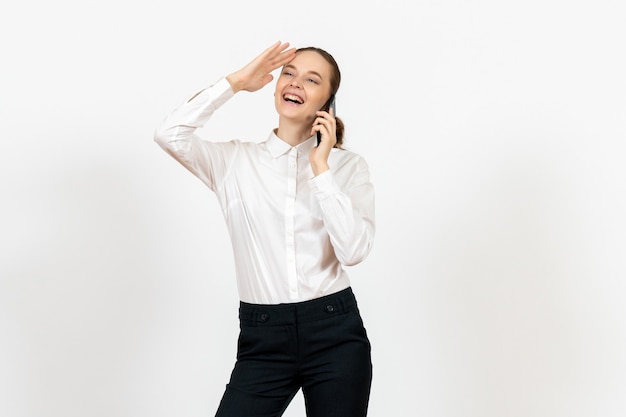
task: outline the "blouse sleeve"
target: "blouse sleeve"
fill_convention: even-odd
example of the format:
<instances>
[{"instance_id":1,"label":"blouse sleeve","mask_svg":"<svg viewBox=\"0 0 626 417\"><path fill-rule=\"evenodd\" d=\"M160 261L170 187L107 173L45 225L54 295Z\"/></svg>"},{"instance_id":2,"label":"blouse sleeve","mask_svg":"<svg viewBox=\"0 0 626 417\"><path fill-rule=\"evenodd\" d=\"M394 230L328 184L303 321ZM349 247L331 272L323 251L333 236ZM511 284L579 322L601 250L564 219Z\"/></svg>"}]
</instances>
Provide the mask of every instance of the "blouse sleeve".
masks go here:
<instances>
[{"instance_id":1,"label":"blouse sleeve","mask_svg":"<svg viewBox=\"0 0 626 417\"><path fill-rule=\"evenodd\" d=\"M216 83L198 93L170 113L157 128L154 133L154 139L156 143L175 159L195 175L211 189L215 191L220 179L227 170L228 155L233 152L234 143L230 142L211 142L200 139L194 132L199 128L203 127L217 109L235 94L226 78L222 78Z\"/></svg>"},{"instance_id":2,"label":"blouse sleeve","mask_svg":"<svg viewBox=\"0 0 626 417\"><path fill-rule=\"evenodd\" d=\"M329 170L311 179L310 184L321 209L323 220L338 259L343 265L352 266L357 264L364 260L371 251L375 232L375 218L374 189L369 177L369 167L363 158L358 157L355 170L347 186L343 190L338 186L333 173Z\"/></svg>"}]
</instances>

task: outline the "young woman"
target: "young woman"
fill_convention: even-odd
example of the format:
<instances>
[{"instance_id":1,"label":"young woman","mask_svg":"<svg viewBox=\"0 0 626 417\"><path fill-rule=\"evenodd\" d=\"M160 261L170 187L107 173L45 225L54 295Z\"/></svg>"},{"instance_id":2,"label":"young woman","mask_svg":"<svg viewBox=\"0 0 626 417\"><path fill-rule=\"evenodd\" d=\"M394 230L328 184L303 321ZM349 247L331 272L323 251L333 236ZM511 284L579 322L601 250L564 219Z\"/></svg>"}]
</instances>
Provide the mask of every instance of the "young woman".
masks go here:
<instances>
[{"instance_id":1,"label":"young woman","mask_svg":"<svg viewBox=\"0 0 626 417\"><path fill-rule=\"evenodd\" d=\"M216 195L228 227L234 252L240 306L239 310L240 328L236 362L217 412L217 417L276 417L282 414L298 390L302 389L308 417L364 417L367 413L372 374L370 344L344 267L361 263L370 252L374 236L374 190L369 178L368 166L362 157L342 148L343 124L327 106L340 87L340 71L333 57L322 49L311 47L298 49L290 48L288 43L276 42L245 66L198 93L172 112L155 131L155 142L207 185ZM196 136L194 131L203 126L215 111L239 91L257 91L273 80L272 71L283 67L276 81L274 101L279 123L264 142L238 141L209 142Z\"/></svg>"}]
</instances>

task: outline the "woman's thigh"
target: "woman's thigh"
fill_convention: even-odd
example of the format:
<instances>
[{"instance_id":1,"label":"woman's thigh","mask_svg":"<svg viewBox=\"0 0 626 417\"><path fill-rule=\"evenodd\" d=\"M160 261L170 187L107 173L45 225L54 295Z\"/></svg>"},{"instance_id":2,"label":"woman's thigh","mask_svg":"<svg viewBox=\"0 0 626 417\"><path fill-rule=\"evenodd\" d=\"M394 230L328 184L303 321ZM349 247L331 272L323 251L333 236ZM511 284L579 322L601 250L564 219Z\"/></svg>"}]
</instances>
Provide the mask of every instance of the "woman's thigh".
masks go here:
<instances>
[{"instance_id":1,"label":"woman's thigh","mask_svg":"<svg viewBox=\"0 0 626 417\"><path fill-rule=\"evenodd\" d=\"M357 307L352 311L327 320L307 324L305 346L306 366L303 370L303 391L308 417L366 417L372 377L371 347Z\"/></svg>"}]
</instances>

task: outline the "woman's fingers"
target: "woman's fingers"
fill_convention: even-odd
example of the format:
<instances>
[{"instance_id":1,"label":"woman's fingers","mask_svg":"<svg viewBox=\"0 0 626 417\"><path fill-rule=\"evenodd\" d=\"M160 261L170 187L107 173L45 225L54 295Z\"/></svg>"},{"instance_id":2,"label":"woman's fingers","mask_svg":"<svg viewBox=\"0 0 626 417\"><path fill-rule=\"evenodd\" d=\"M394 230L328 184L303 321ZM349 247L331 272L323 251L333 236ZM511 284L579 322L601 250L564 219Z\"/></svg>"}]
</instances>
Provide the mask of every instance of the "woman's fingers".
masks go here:
<instances>
[{"instance_id":1,"label":"woman's fingers","mask_svg":"<svg viewBox=\"0 0 626 417\"><path fill-rule=\"evenodd\" d=\"M268 72L270 72L284 65L293 59L295 55L295 48L287 49L290 46L289 42L282 43L279 41L267 49L264 54L268 67L269 65Z\"/></svg>"},{"instance_id":2,"label":"woman's fingers","mask_svg":"<svg viewBox=\"0 0 626 417\"><path fill-rule=\"evenodd\" d=\"M295 55L295 47L287 50L289 43L277 42L269 47L240 70L232 74L227 77L234 91L246 90L251 92L260 89L273 80L271 72L292 60Z\"/></svg>"},{"instance_id":3,"label":"woman's fingers","mask_svg":"<svg viewBox=\"0 0 626 417\"><path fill-rule=\"evenodd\" d=\"M317 116L314 121L311 133L320 132L322 135L322 142L332 142L331 147L336 144L336 120L333 114L331 108L330 112L320 111L316 112ZM326 139L327 136L330 139Z\"/></svg>"}]
</instances>

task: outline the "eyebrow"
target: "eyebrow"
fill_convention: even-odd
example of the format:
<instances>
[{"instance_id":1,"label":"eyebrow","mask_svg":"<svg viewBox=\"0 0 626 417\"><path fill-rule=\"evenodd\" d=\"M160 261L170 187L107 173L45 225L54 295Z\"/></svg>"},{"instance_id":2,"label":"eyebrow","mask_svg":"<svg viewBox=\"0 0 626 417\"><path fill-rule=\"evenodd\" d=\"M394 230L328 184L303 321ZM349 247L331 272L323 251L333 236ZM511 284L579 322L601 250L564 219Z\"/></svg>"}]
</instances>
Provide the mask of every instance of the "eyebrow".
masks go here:
<instances>
[{"instance_id":1,"label":"eyebrow","mask_svg":"<svg viewBox=\"0 0 626 417\"><path fill-rule=\"evenodd\" d=\"M312 74L315 75L321 79L323 79L323 78L318 72L314 71L308 71L308 74ZM286 68L297 70L297 69L294 65L290 64L288 64L283 68L288 69Z\"/></svg>"}]
</instances>

